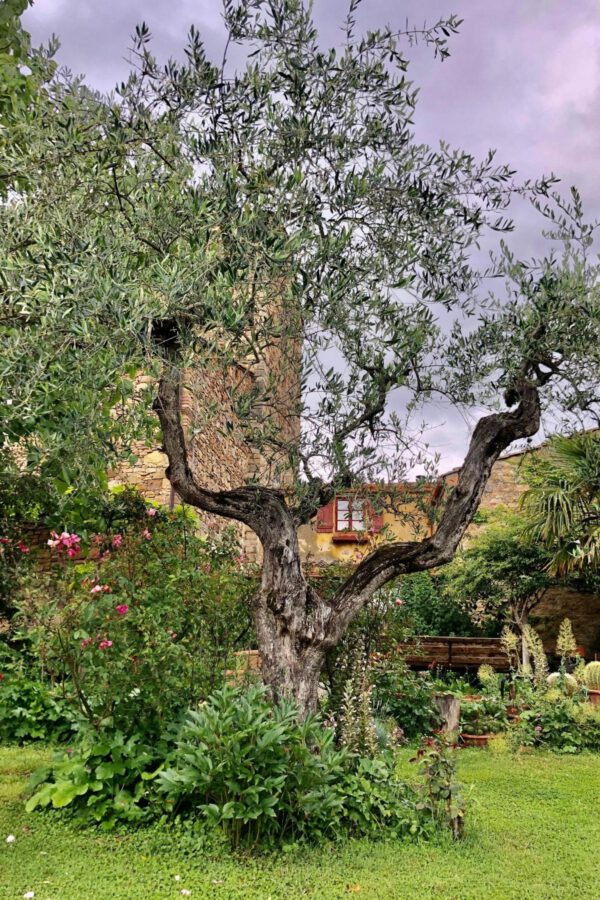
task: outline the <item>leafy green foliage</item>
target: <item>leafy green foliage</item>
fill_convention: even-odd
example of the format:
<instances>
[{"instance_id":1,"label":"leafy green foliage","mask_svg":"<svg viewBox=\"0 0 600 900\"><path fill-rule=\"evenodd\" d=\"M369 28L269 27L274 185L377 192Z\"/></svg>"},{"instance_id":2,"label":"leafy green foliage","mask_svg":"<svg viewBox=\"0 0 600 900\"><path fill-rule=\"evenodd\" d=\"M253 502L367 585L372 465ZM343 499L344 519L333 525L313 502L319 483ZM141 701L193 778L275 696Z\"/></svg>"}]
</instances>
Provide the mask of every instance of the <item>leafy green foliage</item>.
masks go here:
<instances>
[{"instance_id":1,"label":"leafy green foliage","mask_svg":"<svg viewBox=\"0 0 600 900\"><path fill-rule=\"evenodd\" d=\"M439 713L433 698L435 688L431 678L426 675L414 673L408 668L400 657L382 658L375 664L372 675L374 684L373 701L377 713L392 717L401 729L406 739L410 740L429 733L440 724Z\"/></svg>"},{"instance_id":2,"label":"leafy green foliage","mask_svg":"<svg viewBox=\"0 0 600 900\"><path fill-rule=\"evenodd\" d=\"M335 748L333 731L324 728L317 718L311 716L299 723L295 707L286 701L273 707L266 699L265 688L256 686L244 693L240 689L229 687L216 692L199 710L190 712L181 730L169 767L159 775L160 784L178 814L198 816L223 829L233 846L275 845L284 841L335 838L350 835L417 832L418 822L409 792L393 775L393 761L384 756L373 759L362 758Z\"/></svg>"},{"instance_id":3,"label":"leafy green foliage","mask_svg":"<svg viewBox=\"0 0 600 900\"><path fill-rule=\"evenodd\" d=\"M584 751L600 752L600 709L575 698L567 697L556 691L551 694L536 698L530 709L524 710L521 714L519 723L511 736L511 741L515 747L528 747L551 750L563 753L578 753Z\"/></svg>"},{"instance_id":4,"label":"leafy green foliage","mask_svg":"<svg viewBox=\"0 0 600 900\"><path fill-rule=\"evenodd\" d=\"M238 546L233 534L199 537L195 522L186 511L169 512L147 505L136 491L124 491L107 502L105 521L114 530L93 536L85 559L69 559L60 545L51 551L54 559L52 571L34 573L25 586L17 619L21 634L33 642L34 653L81 715L97 728L106 722L128 734L132 721L142 733L160 733L163 724L204 697L221 684L235 648L243 645L251 632L248 599L255 587L252 573L242 570Z\"/></svg>"},{"instance_id":5,"label":"leafy green foliage","mask_svg":"<svg viewBox=\"0 0 600 900\"><path fill-rule=\"evenodd\" d=\"M497 623L493 618L484 628L477 626L465 610L452 590L445 590L444 574L431 575L428 571L403 577L396 582L392 590L396 599L401 602L403 616L412 634L422 636L469 636L483 633L487 636L494 636L490 632L497 631Z\"/></svg>"},{"instance_id":6,"label":"leafy green foliage","mask_svg":"<svg viewBox=\"0 0 600 900\"><path fill-rule=\"evenodd\" d=\"M479 735L500 733L507 727L506 713L504 704L500 698L489 695L483 697L479 700L461 700L460 715L460 726L462 731L467 734Z\"/></svg>"},{"instance_id":7,"label":"leafy green foliage","mask_svg":"<svg viewBox=\"0 0 600 900\"><path fill-rule=\"evenodd\" d=\"M164 760L168 745L164 740L148 740L136 731L130 738L117 730L107 729L101 734L89 729L75 748L58 752L52 765L36 770L29 782L30 797L26 807L28 811L38 808L66 809L80 822L100 824L104 828L109 829L120 823L137 823L158 815L160 806L154 790L152 769L156 769Z\"/></svg>"},{"instance_id":8,"label":"leafy green foliage","mask_svg":"<svg viewBox=\"0 0 600 900\"><path fill-rule=\"evenodd\" d=\"M76 718L59 688L52 685L48 679L41 680L39 673L27 668L18 658L18 654L0 645L0 740L7 742L17 742L21 743L38 740L60 743L72 739L76 725Z\"/></svg>"},{"instance_id":9,"label":"leafy green foliage","mask_svg":"<svg viewBox=\"0 0 600 900\"><path fill-rule=\"evenodd\" d=\"M544 450L531 461L526 471L530 486L521 499L521 505L527 517L530 532L546 546L551 554L551 570L560 573L596 571L600 557L600 436L596 433L583 433L569 437L555 436Z\"/></svg>"},{"instance_id":10,"label":"leafy green foliage","mask_svg":"<svg viewBox=\"0 0 600 900\"><path fill-rule=\"evenodd\" d=\"M521 517L507 509L497 509L466 547L444 570L444 583L446 591L474 622L481 624L486 622L507 619L523 631L529 616L553 581L547 570L550 556L543 546L528 537Z\"/></svg>"},{"instance_id":11,"label":"leafy green foliage","mask_svg":"<svg viewBox=\"0 0 600 900\"><path fill-rule=\"evenodd\" d=\"M455 840L463 837L465 806L463 787L457 780L456 761L447 739L442 736L424 738L413 761L418 761L424 781L422 791L424 796L423 807L431 816L434 823L450 829Z\"/></svg>"}]
</instances>

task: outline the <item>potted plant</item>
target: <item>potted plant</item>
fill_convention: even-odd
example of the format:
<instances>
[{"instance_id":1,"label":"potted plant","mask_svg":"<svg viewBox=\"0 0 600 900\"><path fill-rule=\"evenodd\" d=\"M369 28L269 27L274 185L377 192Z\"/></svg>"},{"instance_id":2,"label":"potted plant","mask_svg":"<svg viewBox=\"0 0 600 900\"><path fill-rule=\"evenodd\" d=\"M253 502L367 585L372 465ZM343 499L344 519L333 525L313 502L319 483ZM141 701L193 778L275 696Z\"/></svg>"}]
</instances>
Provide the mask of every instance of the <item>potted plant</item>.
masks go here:
<instances>
[{"instance_id":1,"label":"potted plant","mask_svg":"<svg viewBox=\"0 0 600 900\"><path fill-rule=\"evenodd\" d=\"M583 671L583 680L587 689L589 702L593 705L600 705L600 661L594 661L587 664Z\"/></svg>"},{"instance_id":2,"label":"potted plant","mask_svg":"<svg viewBox=\"0 0 600 900\"><path fill-rule=\"evenodd\" d=\"M495 698L485 698L479 701L468 701L461 705L461 740L464 746L483 747L487 746L489 739L501 731L507 726L506 714L502 702Z\"/></svg>"}]
</instances>

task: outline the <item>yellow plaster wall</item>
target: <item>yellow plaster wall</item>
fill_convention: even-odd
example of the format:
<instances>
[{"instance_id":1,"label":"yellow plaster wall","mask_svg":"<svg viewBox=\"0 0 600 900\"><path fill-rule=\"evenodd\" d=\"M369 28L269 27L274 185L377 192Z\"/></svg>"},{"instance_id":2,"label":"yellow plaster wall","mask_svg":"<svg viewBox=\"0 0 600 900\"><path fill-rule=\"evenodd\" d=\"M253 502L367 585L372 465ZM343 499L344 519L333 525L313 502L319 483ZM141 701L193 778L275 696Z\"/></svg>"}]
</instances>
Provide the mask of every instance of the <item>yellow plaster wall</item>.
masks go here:
<instances>
[{"instance_id":1,"label":"yellow plaster wall","mask_svg":"<svg viewBox=\"0 0 600 900\"><path fill-rule=\"evenodd\" d=\"M332 532L317 532L313 523L301 526L298 532L301 553L305 559L318 563L330 563L334 562L345 563L357 562L374 548L377 544L394 540L412 540L417 537L414 527L408 520L415 515L414 508L408 508L400 516L388 512L384 513L384 526L381 532L371 537L365 542L342 541L338 542L334 541ZM423 537L422 532L418 537Z\"/></svg>"}]
</instances>

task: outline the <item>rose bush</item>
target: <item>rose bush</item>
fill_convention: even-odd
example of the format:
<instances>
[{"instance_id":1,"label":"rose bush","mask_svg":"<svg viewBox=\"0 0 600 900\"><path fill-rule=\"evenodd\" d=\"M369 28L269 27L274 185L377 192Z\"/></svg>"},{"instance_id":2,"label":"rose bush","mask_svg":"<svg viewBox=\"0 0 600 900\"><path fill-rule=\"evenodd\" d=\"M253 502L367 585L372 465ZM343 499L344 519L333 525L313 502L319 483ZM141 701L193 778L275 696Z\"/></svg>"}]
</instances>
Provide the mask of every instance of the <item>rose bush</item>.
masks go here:
<instances>
[{"instance_id":1,"label":"rose bush","mask_svg":"<svg viewBox=\"0 0 600 900\"><path fill-rule=\"evenodd\" d=\"M129 729L132 721L144 730L159 733L165 720L181 709L192 707L222 683L234 650L248 646L252 636L248 599L255 587L253 573L243 566L235 536L229 530L222 535L198 535L197 524L185 510L168 511L149 506L132 490L116 495L108 529L89 536L86 549L79 535L66 531L49 537L50 568L46 571L32 574L23 592L11 639L28 638L38 661L77 711L96 728L109 721L111 727Z\"/></svg>"}]
</instances>

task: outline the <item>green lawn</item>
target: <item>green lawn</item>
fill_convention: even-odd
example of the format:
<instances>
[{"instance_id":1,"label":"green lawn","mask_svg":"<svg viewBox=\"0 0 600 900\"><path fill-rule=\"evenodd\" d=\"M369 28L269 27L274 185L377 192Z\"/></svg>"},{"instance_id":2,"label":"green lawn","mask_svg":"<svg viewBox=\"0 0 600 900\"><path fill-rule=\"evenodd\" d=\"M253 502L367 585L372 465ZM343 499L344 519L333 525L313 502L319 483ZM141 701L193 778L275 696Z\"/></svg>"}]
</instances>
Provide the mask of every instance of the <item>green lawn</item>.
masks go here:
<instances>
[{"instance_id":1,"label":"green lawn","mask_svg":"<svg viewBox=\"0 0 600 900\"><path fill-rule=\"evenodd\" d=\"M8 748L0 751L0 898L18 898L33 890L36 900L144 900L181 897L182 889L191 891L191 898L345 898L355 894L365 898L542 898L599 898L600 892L598 853L600 846L600 760L596 757L521 756L517 758L476 750L460 752L460 775L472 787L466 840L457 846L443 840L433 845L356 842L342 847L296 851L276 857L245 859L211 859L196 845L180 847L156 830L135 834L106 835L90 830L75 830L49 814L25 814L21 797L26 774L43 761L45 754L41 750ZM17 836L13 844L4 842L8 834Z\"/></svg>"}]
</instances>

